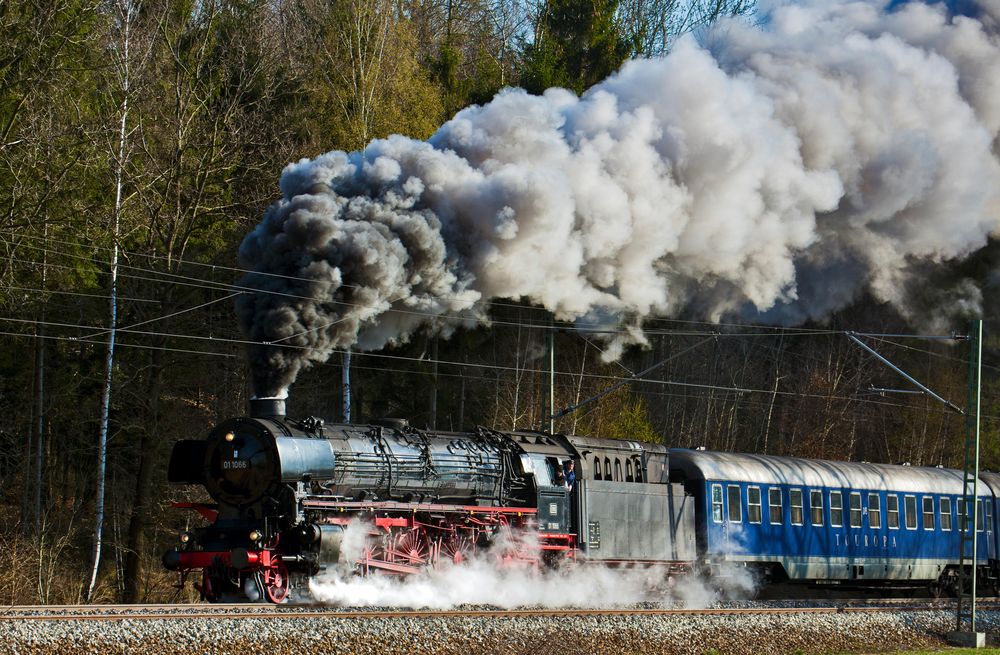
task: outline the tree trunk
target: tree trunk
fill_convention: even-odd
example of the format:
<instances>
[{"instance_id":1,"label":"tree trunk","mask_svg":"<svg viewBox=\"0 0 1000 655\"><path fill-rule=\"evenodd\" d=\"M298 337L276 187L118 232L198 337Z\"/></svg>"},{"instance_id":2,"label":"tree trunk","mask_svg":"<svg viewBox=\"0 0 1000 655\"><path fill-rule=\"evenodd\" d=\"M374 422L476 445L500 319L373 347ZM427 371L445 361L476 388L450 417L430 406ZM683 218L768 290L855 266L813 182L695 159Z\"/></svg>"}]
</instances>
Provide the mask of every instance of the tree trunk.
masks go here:
<instances>
[{"instance_id":1,"label":"tree trunk","mask_svg":"<svg viewBox=\"0 0 1000 655\"><path fill-rule=\"evenodd\" d=\"M36 535L40 537L42 529L42 504L44 487L43 482L45 462L45 408L44 404L45 390L45 359L47 340L44 333L44 327L46 319L44 304L41 313L41 321L37 329L35 357L34 395L34 426L35 435L34 486L33 509L34 528ZM43 253L41 285L44 291L47 283L47 268L48 252ZM47 223L43 231L44 236L48 236L48 228Z\"/></svg>"},{"instance_id":2,"label":"tree trunk","mask_svg":"<svg viewBox=\"0 0 1000 655\"><path fill-rule=\"evenodd\" d=\"M35 413L34 430L35 434L33 515L35 534L40 534L42 527L42 519L43 477L45 454L44 440L45 436L45 418L44 397L45 393L44 374L46 347L46 338L40 325L35 354L35 371L34 399Z\"/></svg>"},{"instance_id":3,"label":"tree trunk","mask_svg":"<svg viewBox=\"0 0 1000 655\"><path fill-rule=\"evenodd\" d=\"M133 505L129 523L124 568L124 588L123 603L136 603L142 601L141 566L141 557L145 547L145 534L149 513L151 509L153 470L159 448L159 400L161 393L163 364L162 363L163 350L152 350L148 395L149 401L146 419L147 429L142 431L139 442L138 455L138 468Z\"/></svg>"},{"instance_id":4,"label":"tree trunk","mask_svg":"<svg viewBox=\"0 0 1000 655\"><path fill-rule=\"evenodd\" d=\"M85 592L85 599L90 600L96 585L101 556L105 501L107 444L117 319L117 284L120 226L124 180L124 161L127 150L127 123L129 107L130 82L129 49L134 8L128 0L123 0L120 6L123 54L119 63L122 87L122 98L117 135L118 147L113 156L113 170L115 178L115 199L112 218L112 234L113 242L110 266L110 291L108 340L105 361L104 389L102 393L98 449L98 460L95 529L93 548L93 560L90 580Z\"/></svg>"}]
</instances>

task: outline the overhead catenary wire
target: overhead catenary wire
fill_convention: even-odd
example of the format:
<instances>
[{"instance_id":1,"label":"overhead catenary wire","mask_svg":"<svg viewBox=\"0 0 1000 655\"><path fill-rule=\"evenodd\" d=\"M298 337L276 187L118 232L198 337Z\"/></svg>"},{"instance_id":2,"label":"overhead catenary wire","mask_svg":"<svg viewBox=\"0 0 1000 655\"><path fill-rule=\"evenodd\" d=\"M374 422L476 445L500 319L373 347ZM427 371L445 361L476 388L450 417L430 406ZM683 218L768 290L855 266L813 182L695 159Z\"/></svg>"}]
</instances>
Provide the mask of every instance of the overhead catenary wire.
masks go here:
<instances>
[{"instance_id":1,"label":"overhead catenary wire","mask_svg":"<svg viewBox=\"0 0 1000 655\"><path fill-rule=\"evenodd\" d=\"M619 376L592 373L564 372L557 371L557 376L573 378L581 377L614 382L626 381L664 386L668 386L743 394L758 394L840 401L904 408L913 408L909 405L879 401L863 398L830 394L815 394L735 386L728 386L669 380L661 380L646 378L623 378ZM434 360L408 356L352 351L352 356L366 357L422 363L436 362L443 365L459 368L474 368L501 371L515 371L527 374L547 374L547 370L543 369L503 366L493 364L473 363L445 360ZM163 347L121 342L124 347L145 348L200 355L235 357L239 355ZM45 334L43 338L99 345L103 345L104 341L82 340L77 338ZM208 341L243 344L252 343L247 341L207 337L190 337ZM0 332L0 335L36 338L34 334L8 332ZM162 335L162 333L130 330L126 333L146 335ZM347 350L335 349L330 354L343 354ZM18 322L30 323L35 322L28 319L19 319ZM927 413L939 413L939 411L927 409Z\"/></svg>"},{"instance_id":2,"label":"overhead catenary wire","mask_svg":"<svg viewBox=\"0 0 1000 655\"><path fill-rule=\"evenodd\" d=\"M128 256L143 257L161 261L172 261L181 264L205 268L235 272L309 283L316 283L315 279L291 275L202 262L175 257L145 253L138 253L122 250ZM732 323L661 317L647 317L650 322L662 322L703 325L719 327L738 327L765 330L786 330L788 326L777 326L746 323ZM64 240L49 236L21 234L11 229L6 230L0 229L0 233L4 232L17 234L36 241L45 241L84 248L110 250L110 247ZM460 299L464 302L547 312L546 308L536 306L503 302L495 299L483 299L475 301L467 301ZM830 333L830 330L815 328L795 328L802 332ZM360 288L356 285L341 284L346 288ZM150 272L161 273L154 269L138 269ZM443 299L456 299L452 296L439 296ZM68 256L76 256L70 253L55 251ZM270 291L265 291L269 293L281 293ZM80 256L84 259L91 259Z\"/></svg>"},{"instance_id":3,"label":"overhead catenary wire","mask_svg":"<svg viewBox=\"0 0 1000 655\"><path fill-rule=\"evenodd\" d=\"M104 300L109 300L111 295L105 294L100 294L68 291L57 289L48 289L33 287L25 287L10 285L3 285L3 289L33 293L86 297ZM163 302L158 299L152 299L133 297L118 296L118 300L140 303L152 303L159 304Z\"/></svg>"},{"instance_id":4,"label":"overhead catenary wire","mask_svg":"<svg viewBox=\"0 0 1000 655\"><path fill-rule=\"evenodd\" d=\"M122 266L132 270L149 273L152 277L128 275L131 279L147 280L156 283L175 284L211 290L230 291L229 295L136 324L128 327L131 328L162 320L231 298L244 292L267 293L289 296L294 295L248 287L232 291L235 285L124 264ZM825 334L842 334L842 330L822 330L807 328L791 328L776 326L760 326L741 324L718 324L696 321L685 321L670 319L652 319L681 323L705 325L728 325L746 330L758 330L753 332L713 333L718 337L752 337L781 335L786 336L821 336ZM508 325L536 329L551 329L600 334L612 334L624 332L624 330L600 330L572 324L558 324L554 326L531 322L490 320L492 325ZM682 383L673 381L647 380L639 378L634 381L658 384L679 384L706 389L739 393L754 393L775 394L775 390L768 389L756 390L739 387L725 387L718 385L699 385L695 383ZM252 345L260 342L164 332L142 331L125 328L132 334L219 341L237 344ZM459 320L480 323L480 319L476 317L441 315L425 312L402 310L393 308L389 310L446 320ZM935 335L865 334L877 340L889 342L888 338L953 339L955 335L947 336ZM687 336L704 336L706 331L669 331L647 330L647 334L654 335ZM89 330L100 330L95 334L78 337L65 338L87 343L89 338L102 334L108 329L94 326L86 326ZM808 395L791 392L777 392L777 395L790 395L844 400L842 396L812 394ZM902 347L941 357L947 356L901 344L893 344ZM279 343L299 335L290 335L270 344L279 347L295 347ZM198 354L216 354L203 351L172 349L178 352ZM507 306L530 310L538 308L520 304ZM533 369L516 369L530 373L539 373ZM89 257L65 254L89 261ZM384 356L371 353L354 353L359 355ZM455 362L442 362L447 365L461 365ZM37 321L22 320L22 322L41 324ZM499 369L516 370L510 367L495 367ZM355 306L357 304L344 302L340 304ZM133 347L144 347L138 344L129 344ZM39 249L48 252L59 252L46 249ZM299 299L312 299L298 295ZM36 336L11 333L20 336ZM48 266L59 266L49 262ZM334 349L333 353L344 351ZM85 326L75 326L79 330ZM771 331L763 333L759 330ZM205 264L213 268L218 267ZM960 361L956 358L947 358Z\"/></svg>"},{"instance_id":5,"label":"overhead catenary wire","mask_svg":"<svg viewBox=\"0 0 1000 655\"><path fill-rule=\"evenodd\" d=\"M201 278L120 263L119 268L171 278L164 280L135 275L127 276L133 279L165 283L169 281L190 286L204 285L211 289L235 290L289 298L295 300L316 301L312 297L275 290L207 280ZM758 330L785 331L787 336L798 334L834 334L842 331L836 330L797 327L793 328L735 323L716 323L665 318L650 318L651 321L665 321L721 327L739 327L743 329ZM553 323L547 320L539 322L523 322L518 325L543 330L578 330L596 334L625 334L628 330L603 328L601 324L582 324L578 322L558 321ZM413 315L442 320L479 323L483 320L474 316L458 316L453 314L426 312L390 307L384 311ZM37 246L25 245L26 248L91 262L91 257ZM531 310L549 310L528 305L501 303L491 300L469 302ZM330 299L323 302L348 307L358 307L359 303ZM321 283L326 281L292 276L282 276L309 283ZM652 329L644 329L644 333L651 335L672 333L676 331L660 331ZM39 262L11 257L12 261L35 264ZM448 296L436 296L442 300L456 298ZM358 288L354 285L341 284L345 288Z\"/></svg>"},{"instance_id":6,"label":"overhead catenary wire","mask_svg":"<svg viewBox=\"0 0 1000 655\"><path fill-rule=\"evenodd\" d=\"M122 332L147 336L157 336L169 338L181 338L230 343L244 345L260 344L252 340L223 338L211 336L181 334L168 332L135 330L134 325L123 328ZM50 322L43 323L33 319L1 319L0 320L10 320L23 323L46 324L55 327L78 329L97 330L94 334L77 337L67 337L66 340L73 341L88 342L90 338L101 335L105 329L101 327ZM235 292L227 296L209 301L200 305L175 312L156 318L148 320L136 325L146 324L191 311L232 297L241 292ZM718 385L702 385L698 388L722 391L765 393L774 394L774 390L751 390L738 387L725 387ZM757 332L747 333L724 333L714 332L713 337L733 337L764 336ZM704 336L706 332L669 332L663 333L672 336ZM784 336L794 336L803 334L786 328L783 332ZM534 327L518 323L507 323L500 321L494 321L495 324L508 324L520 327ZM178 352L197 353L205 352L186 349L173 349ZM833 330L807 334L817 335L826 333L837 334L841 332ZM669 383L669 381L655 381L636 379L636 381L659 383ZM275 347L297 347L290 345L275 343ZM458 365L457 362L438 361L446 365ZM803 395L779 391L777 395ZM522 372L535 373L540 371L522 369ZM515 370L510 367L495 367L499 369ZM817 396L813 397L838 398L834 396ZM399 356L377 355L395 358ZM696 383L675 383L693 385ZM358 353L362 354L375 355L370 353ZM130 347L137 347L134 343ZM218 287L209 287L214 290ZM338 350L332 352L344 352Z\"/></svg>"},{"instance_id":7,"label":"overhead catenary wire","mask_svg":"<svg viewBox=\"0 0 1000 655\"><path fill-rule=\"evenodd\" d=\"M549 330L595 334L626 334L629 330L621 329L604 329L581 324L558 322L554 325L541 323L506 321L488 318L484 320L478 317L439 314L394 308L388 308L386 312L401 313L447 321L464 322L473 326L486 325L506 325L544 331ZM269 290L261 290L251 287L213 282L171 274L166 275L183 278L166 280L128 273L120 273L118 277L127 279L172 284L218 291L253 293L261 293L299 300L314 301L311 297ZM818 330L795 328L783 328L783 337L806 336L818 336L826 334L842 334L840 330ZM675 336L704 335L706 331L676 331L644 330L645 334L652 336L670 335ZM728 332L718 332L718 337L768 337L773 335L757 331L736 333ZM327 301L332 303L347 306L358 306L358 303L351 303L343 301ZM66 265L50 264L48 266L66 269L74 268ZM320 328L314 328L298 333L303 335ZM121 268L136 269L124 264L120 264ZM16 258L10 258L15 261L27 261ZM291 337L281 337L282 341ZM152 274L161 274L152 270Z\"/></svg>"}]
</instances>

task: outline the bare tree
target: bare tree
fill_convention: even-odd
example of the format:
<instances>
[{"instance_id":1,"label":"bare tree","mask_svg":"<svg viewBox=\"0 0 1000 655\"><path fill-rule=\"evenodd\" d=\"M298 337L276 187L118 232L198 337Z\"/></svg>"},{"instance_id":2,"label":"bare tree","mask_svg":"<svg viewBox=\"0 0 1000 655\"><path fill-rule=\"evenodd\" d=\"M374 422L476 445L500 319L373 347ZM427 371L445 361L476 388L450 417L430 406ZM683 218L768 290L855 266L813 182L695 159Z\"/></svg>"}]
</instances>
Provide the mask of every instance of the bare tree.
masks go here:
<instances>
[{"instance_id":1,"label":"bare tree","mask_svg":"<svg viewBox=\"0 0 1000 655\"><path fill-rule=\"evenodd\" d=\"M755 0L621 0L618 16L623 30L632 43L634 54L638 56L659 56L669 51L676 39L680 36L711 24L722 18L749 15L756 6Z\"/></svg>"},{"instance_id":2,"label":"bare tree","mask_svg":"<svg viewBox=\"0 0 1000 655\"><path fill-rule=\"evenodd\" d=\"M141 10L138 0L113 0L109 8L112 19L107 49L109 60L109 90L116 98L114 117L115 125L110 141L111 169L114 197L110 222L111 250L109 265L109 295L107 341L98 438L95 525L90 578L84 596L89 600L93 597L102 555L106 492L107 446L113 377L115 362L115 342L117 334L119 246L125 200L126 170L132 147L130 140L133 128L130 122L131 101L136 91L137 71L149 57L153 40L150 34L137 34Z\"/></svg>"},{"instance_id":3,"label":"bare tree","mask_svg":"<svg viewBox=\"0 0 1000 655\"><path fill-rule=\"evenodd\" d=\"M391 0L347 0L333 5L320 2L303 5L318 24L326 26L326 30L316 30L317 45L325 60L318 70L326 80L343 116L350 121L358 145L368 144L373 134L375 120L392 62L387 56L394 27L398 18L396 4Z\"/></svg>"}]
</instances>

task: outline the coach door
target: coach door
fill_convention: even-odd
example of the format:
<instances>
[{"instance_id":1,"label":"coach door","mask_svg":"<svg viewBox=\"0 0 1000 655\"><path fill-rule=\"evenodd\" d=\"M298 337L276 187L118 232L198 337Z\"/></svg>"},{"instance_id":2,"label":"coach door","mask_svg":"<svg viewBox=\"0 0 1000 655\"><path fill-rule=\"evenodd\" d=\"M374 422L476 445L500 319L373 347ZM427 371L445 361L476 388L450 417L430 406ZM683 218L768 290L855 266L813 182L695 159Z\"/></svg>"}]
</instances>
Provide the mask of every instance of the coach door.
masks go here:
<instances>
[{"instance_id":1,"label":"coach door","mask_svg":"<svg viewBox=\"0 0 1000 655\"><path fill-rule=\"evenodd\" d=\"M731 553L734 540L738 540L738 537L743 519L742 490L738 484L730 484L724 485L716 484L712 486L713 502L713 519L721 519L722 539L721 547L725 553Z\"/></svg>"},{"instance_id":2,"label":"coach door","mask_svg":"<svg viewBox=\"0 0 1000 655\"><path fill-rule=\"evenodd\" d=\"M727 553L733 553L733 547L739 539L742 528L743 517L742 488L737 484L732 484L727 486L727 518L726 525L727 527L725 544Z\"/></svg>"}]
</instances>

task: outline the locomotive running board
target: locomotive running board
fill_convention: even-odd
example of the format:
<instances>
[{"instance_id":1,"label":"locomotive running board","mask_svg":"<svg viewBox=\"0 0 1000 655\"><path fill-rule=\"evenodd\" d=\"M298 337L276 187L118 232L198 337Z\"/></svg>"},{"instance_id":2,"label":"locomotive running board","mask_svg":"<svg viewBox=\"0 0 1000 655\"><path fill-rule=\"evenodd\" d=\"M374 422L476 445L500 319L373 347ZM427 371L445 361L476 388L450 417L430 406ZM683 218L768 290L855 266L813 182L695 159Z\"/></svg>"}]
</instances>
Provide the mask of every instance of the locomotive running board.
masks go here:
<instances>
[{"instance_id":1,"label":"locomotive running board","mask_svg":"<svg viewBox=\"0 0 1000 655\"><path fill-rule=\"evenodd\" d=\"M331 509L355 512L359 511L406 512L443 512L477 514L532 515L537 514L537 508L525 507L504 507L469 505L414 503L409 503L394 501L335 501L312 498L302 500L303 509Z\"/></svg>"}]
</instances>

